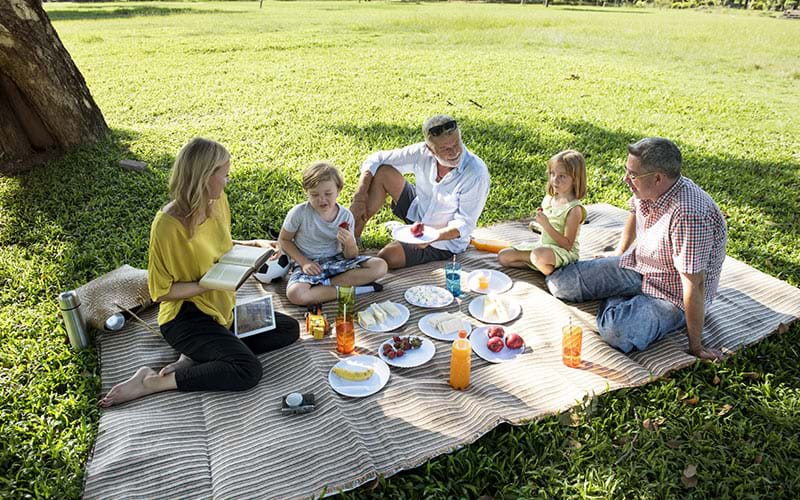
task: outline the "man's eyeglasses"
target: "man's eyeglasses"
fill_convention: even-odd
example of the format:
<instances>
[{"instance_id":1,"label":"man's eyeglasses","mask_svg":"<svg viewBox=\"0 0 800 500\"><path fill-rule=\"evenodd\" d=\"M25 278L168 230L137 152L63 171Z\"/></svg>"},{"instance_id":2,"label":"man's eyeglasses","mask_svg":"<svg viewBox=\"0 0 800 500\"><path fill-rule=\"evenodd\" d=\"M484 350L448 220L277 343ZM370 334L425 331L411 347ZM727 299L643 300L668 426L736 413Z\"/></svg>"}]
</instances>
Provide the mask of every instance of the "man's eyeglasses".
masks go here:
<instances>
[{"instance_id":1,"label":"man's eyeglasses","mask_svg":"<svg viewBox=\"0 0 800 500\"><path fill-rule=\"evenodd\" d=\"M635 174L631 173L626 167L624 177L628 177L631 181L635 181L640 178L655 174L658 173L655 171L647 172L640 174Z\"/></svg>"},{"instance_id":2,"label":"man's eyeglasses","mask_svg":"<svg viewBox=\"0 0 800 500\"><path fill-rule=\"evenodd\" d=\"M431 127L428 131L429 135L435 137L454 131L458 128L457 122L454 120L452 120L436 126Z\"/></svg>"}]
</instances>

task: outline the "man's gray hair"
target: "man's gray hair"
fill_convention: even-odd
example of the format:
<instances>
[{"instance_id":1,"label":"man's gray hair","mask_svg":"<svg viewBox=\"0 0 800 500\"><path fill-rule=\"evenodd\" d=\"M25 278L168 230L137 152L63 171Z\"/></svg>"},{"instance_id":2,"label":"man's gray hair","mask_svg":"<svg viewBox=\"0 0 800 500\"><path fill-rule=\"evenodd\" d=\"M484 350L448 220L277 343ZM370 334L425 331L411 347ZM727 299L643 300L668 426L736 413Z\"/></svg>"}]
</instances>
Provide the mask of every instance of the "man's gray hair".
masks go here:
<instances>
[{"instance_id":1,"label":"man's gray hair","mask_svg":"<svg viewBox=\"0 0 800 500\"><path fill-rule=\"evenodd\" d=\"M632 155L640 160L642 168L648 172L657 171L661 171L669 178L675 179L681 175L682 158L681 153L677 146L671 141L667 139L655 137L641 139L636 143L628 145L628 152Z\"/></svg>"},{"instance_id":2,"label":"man's gray hair","mask_svg":"<svg viewBox=\"0 0 800 500\"><path fill-rule=\"evenodd\" d=\"M455 119L451 115L439 114L441 115L436 115L429 118L423 123L423 134L426 141L431 137L430 129L437 126L442 125L451 121L455 122ZM457 125L454 131L448 133L448 135L457 132L461 133Z\"/></svg>"}]
</instances>

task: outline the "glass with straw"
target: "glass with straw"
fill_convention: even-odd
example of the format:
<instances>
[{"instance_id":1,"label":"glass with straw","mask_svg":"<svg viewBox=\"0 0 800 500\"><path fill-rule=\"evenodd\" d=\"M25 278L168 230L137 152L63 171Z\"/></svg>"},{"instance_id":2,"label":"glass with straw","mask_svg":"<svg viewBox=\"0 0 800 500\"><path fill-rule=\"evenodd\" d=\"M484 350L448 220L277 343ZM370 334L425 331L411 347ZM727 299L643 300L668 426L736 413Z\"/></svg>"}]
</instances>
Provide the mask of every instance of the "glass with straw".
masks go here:
<instances>
[{"instance_id":1,"label":"glass with straw","mask_svg":"<svg viewBox=\"0 0 800 500\"><path fill-rule=\"evenodd\" d=\"M338 309L335 324L337 347L337 351L344 354L349 354L353 352L355 347L354 318L355 294L355 288L351 286L337 286Z\"/></svg>"},{"instance_id":2,"label":"glass with straw","mask_svg":"<svg viewBox=\"0 0 800 500\"><path fill-rule=\"evenodd\" d=\"M461 294L461 272L462 266L456 262L456 257L454 254L452 262L448 262L445 267L446 289L451 292L454 297L459 297Z\"/></svg>"},{"instance_id":3,"label":"glass with straw","mask_svg":"<svg viewBox=\"0 0 800 500\"><path fill-rule=\"evenodd\" d=\"M581 363L582 335L582 328L577 325L573 325L571 315L569 319L569 324L562 327L563 364L566 366L574 368L580 367Z\"/></svg>"}]
</instances>

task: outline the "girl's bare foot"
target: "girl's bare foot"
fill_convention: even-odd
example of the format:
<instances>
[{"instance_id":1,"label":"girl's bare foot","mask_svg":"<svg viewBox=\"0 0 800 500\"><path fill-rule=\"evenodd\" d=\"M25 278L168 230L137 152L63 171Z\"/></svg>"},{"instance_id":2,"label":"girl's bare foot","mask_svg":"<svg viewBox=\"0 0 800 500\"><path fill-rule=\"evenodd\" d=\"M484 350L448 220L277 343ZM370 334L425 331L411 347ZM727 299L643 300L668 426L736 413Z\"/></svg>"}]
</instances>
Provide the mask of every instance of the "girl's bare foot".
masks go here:
<instances>
[{"instance_id":1,"label":"girl's bare foot","mask_svg":"<svg viewBox=\"0 0 800 500\"><path fill-rule=\"evenodd\" d=\"M129 379L112 387L110 391L100 400L99 404L103 407L108 407L136 399L153 393L176 388L174 375L168 375L165 377L160 377L156 371L148 367L142 367Z\"/></svg>"},{"instance_id":2,"label":"girl's bare foot","mask_svg":"<svg viewBox=\"0 0 800 500\"><path fill-rule=\"evenodd\" d=\"M176 370L194 365L194 361L190 358L184 354L180 354L179 359L169 364L162 368L159 372L159 376L164 376L175 372Z\"/></svg>"}]
</instances>

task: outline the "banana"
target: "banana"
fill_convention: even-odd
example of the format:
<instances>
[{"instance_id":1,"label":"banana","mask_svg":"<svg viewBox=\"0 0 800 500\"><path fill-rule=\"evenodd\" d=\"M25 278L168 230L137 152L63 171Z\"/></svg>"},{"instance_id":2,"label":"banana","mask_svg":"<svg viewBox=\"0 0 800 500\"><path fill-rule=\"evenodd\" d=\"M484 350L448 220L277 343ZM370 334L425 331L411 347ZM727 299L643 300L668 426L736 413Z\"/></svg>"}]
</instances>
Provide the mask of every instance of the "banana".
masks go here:
<instances>
[{"instance_id":1,"label":"banana","mask_svg":"<svg viewBox=\"0 0 800 500\"><path fill-rule=\"evenodd\" d=\"M363 381L367 380L372 376L374 372L374 368L369 368L362 370L352 370L341 367L334 366L332 370L334 374L344 379L352 381Z\"/></svg>"}]
</instances>

